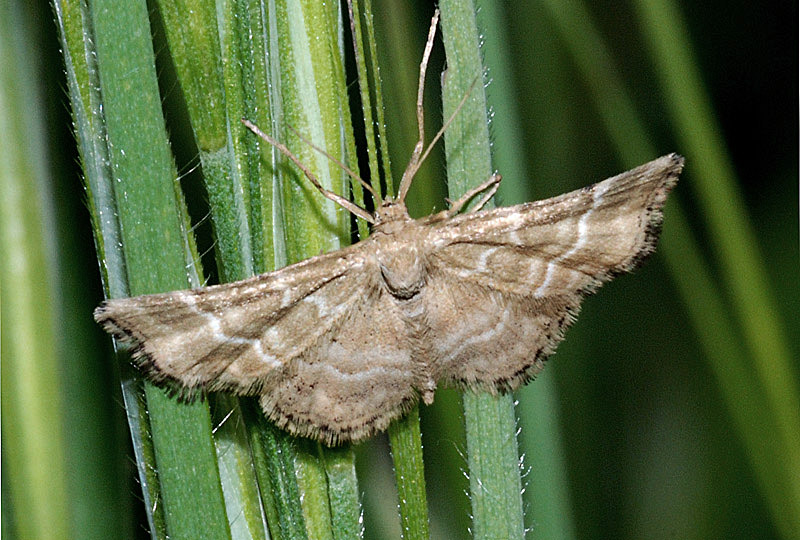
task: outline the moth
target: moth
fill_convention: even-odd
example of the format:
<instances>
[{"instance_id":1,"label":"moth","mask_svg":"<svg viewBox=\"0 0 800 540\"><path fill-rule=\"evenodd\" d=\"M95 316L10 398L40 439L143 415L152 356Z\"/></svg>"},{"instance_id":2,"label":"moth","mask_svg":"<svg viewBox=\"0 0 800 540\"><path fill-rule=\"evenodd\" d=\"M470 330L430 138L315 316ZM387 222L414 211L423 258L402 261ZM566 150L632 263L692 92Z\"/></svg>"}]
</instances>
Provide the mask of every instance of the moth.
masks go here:
<instances>
[{"instance_id":1,"label":"moth","mask_svg":"<svg viewBox=\"0 0 800 540\"><path fill-rule=\"evenodd\" d=\"M492 177L441 212L413 221L403 202L417 169L450 120L423 153L422 93L425 69L436 24L434 17L420 70L417 110L420 138L400 183L397 198L379 198L367 184L348 169L377 199L374 214L323 188L313 174L286 147L248 122L244 123L294 161L323 195L372 224L372 235L354 245L241 281L183 291L108 300L95 309L94 318L117 339L132 346L132 358L149 379L188 399L200 393L219 390L258 398L265 414L279 426L296 435L312 437L330 445L363 439L385 428L420 400L430 405L438 383L495 393L515 390L539 372L576 317L582 298L616 275L633 269L654 249L662 222L662 208L683 167L683 158L673 153L591 186L549 199L503 208L480 210L496 191L501 176ZM470 211L460 212L479 194L478 204Z\"/></svg>"}]
</instances>

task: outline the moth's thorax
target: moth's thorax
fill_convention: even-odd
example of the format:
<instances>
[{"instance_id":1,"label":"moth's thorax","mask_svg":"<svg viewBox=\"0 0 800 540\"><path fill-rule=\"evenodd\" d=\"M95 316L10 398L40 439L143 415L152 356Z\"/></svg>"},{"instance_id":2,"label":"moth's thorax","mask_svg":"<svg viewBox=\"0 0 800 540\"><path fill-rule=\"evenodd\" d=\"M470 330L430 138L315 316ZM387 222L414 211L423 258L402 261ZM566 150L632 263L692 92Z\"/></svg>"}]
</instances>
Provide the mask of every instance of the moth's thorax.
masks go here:
<instances>
[{"instance_id":1,"label":"moth's thorax","mask_svg":"<svg viewBox=\"0 0 800 540\"><path fill-rule=\"evenodd\" d=\"M389 205L384 203L375 214L386 211L383 215L388 216L388 221L379 221L370 239L375 243L374 255L383 280L390 293L398 299L408 299L414 297L425 284L427 268L425 260L423 231L419 225L409 217L403 204Z\"/></svg>"},{"instance_id":2,"label":"moth's thorax","mask_svg":"<svg viewBox=\"0 0 800 540\"><path fill-rule=\"evenodd\" d=\"M377 262L384 282L391 294L399 299L408 299L414 297L425 284L426 267L423 254L417 244L409 244L382 242L376 253Z\"/></svg>"}]
</instances>

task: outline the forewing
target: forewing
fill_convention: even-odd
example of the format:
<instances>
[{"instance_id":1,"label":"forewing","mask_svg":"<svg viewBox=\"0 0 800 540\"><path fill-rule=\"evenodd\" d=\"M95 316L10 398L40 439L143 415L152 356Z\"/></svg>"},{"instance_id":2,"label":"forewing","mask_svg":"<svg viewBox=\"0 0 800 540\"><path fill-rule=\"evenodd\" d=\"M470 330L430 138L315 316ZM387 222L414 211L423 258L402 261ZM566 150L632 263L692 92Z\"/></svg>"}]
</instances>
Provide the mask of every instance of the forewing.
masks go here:
<instances>
[{"instance_id":1,"label":"forewing","mask_svg":"<svg viewBox=\"0 0 800 540\"><path fill-rule=\"evenodd\" d=\"M434 256L438 267L449 270L454 278L488 284L494 290L542 298L589 291L616 274L630 270L654 249L662 221L662 207L682 168L683 158L672 154L583 189L542 201L463 215L434 225Z\"/></svg>"},{"instance_id":2,"label":"forewing","mask_svg":"<svg viewBox=\"0 0 800 540\"><path fill-rule=\"evenodd\" d=\"M540 369L542 359L552 352L577 313L581 298L618 273L630 270L654 249L662 220L662 207L682 168L683 158L673 154L586 188L544 201L463 215L431 225L431 272L440 282L435 288L447 289L438 293L430 314L432 334L444 338L437 343L443 379L469 385L477 384L496 389L514 389Z\"/></svg>"},{"instance_id":3,"label":"forewing","mask_svg":"<svg viewBox=\"0 0 800 540\"><path fill-rule=\"evenodd\" d=\"M241 394L258 394L286 371L292 360L302 354L338 323L357 299L365 261L358 251L351 248L310 259L277 271L237 282L185 291L109 300L95 310L95 319L121 341L133 345L133 358L154 382L166 383L174 392L190 397L196 390L229 390Z\"/></svg>"}]
</instances>

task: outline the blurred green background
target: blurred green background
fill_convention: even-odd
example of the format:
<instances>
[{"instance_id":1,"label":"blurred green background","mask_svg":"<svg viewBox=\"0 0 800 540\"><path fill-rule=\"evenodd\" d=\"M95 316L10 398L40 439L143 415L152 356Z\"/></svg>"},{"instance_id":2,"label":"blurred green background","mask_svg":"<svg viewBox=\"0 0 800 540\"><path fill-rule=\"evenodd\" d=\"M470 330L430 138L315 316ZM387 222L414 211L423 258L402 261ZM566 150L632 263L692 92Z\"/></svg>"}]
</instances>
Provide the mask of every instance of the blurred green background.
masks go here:
<instances>
[{"instance_id":1,"label":"blurred green background","mask_svg":"<svg viewBox=\"0 0 800 540\"><path fill-rule=\"evenodd\" d=\"M505 177L499 205L543 198L586 185L675 150L688 158L685 172L668 206L662 247L635 275L619 277L584 303L583 312L541 377L519 392L520 442L529 496L525 498L530 538L797 538L797 463L799 448L791 448L798 382L796 362L799 340L797 5L713 2L532 2L483 2L479 20L483 25L497 169ZM49 509L80 538L145 537L110 343L90 319L102 291L71 126L55 23L47 2L10 3L0 7L0 176L3 398L3 534L10 539L23 530L16 507L28 504L11 498L8 485L20 460L30 459L40 471ZM414 142L413 108L418 64L432 7L428 2L375 0L374 11L395 177L399 176ZM469 504L465 495L463 428L457 392L444 389L422 414L432 538L469 538ZM395 492L385 435L358 448L367 538L399 537ZM408 201L417 216L442 207L444 159L441 152L430 158ZM163 67L167 116L180 171L189 172L194 161L179 112L170 112L180 91ZM658 32L682 30L677 49L657 52ZM441 115L435 74L425 105L431 124ZM441 72L443 52L438 42L431 74ZM6 447L24 448L9 460ZM30 360L8 372L9 361ZM34 436L18 445L21 432ZM677 12L656 13L664 5Z\"/></svg>"}]
</instances>

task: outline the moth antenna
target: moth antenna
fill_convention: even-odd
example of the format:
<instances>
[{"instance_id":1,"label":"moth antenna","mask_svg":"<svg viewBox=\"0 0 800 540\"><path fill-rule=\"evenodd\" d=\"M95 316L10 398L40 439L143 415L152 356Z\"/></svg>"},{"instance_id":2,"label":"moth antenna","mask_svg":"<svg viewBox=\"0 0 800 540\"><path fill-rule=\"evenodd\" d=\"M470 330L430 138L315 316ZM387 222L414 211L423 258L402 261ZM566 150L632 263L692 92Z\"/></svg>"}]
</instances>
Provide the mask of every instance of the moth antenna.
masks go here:
<instances>
[{"instance_id":1,"label":"moth antenna","mask_svg":"<svg viewBox=\"0 0 800 540\"><path fill-rule=\"evenodd\" d=\"M358 181L373 197L379 206L381 199L374 190L371 185L364 180L357 174L342 162L322 148L318 146L306 138L290 125L287 125L292 132L313 149L322 154L342 169L353 179Z\"/></svg>"},{"instance_id":2,"label":"moth antenna","mask_svg":"<svg viewBox=\"0 0 800 540\"><path fill-rule=\"evenodd\" d=\"M416 108L416 112L419 132L419 138L415 146L408 164L402 176L398 193L397 200L403 202L410 187L411 182L421 163L420 157L424 148L424 123L423 100L425 80L428 63L432 48L440 13L437 7L434 13L430 26L428 36L420 66L420 70Z\"/></svg>"},{"instance_id":3,"label":"moth antenna","mask_svg":"<svg viewBox=\"0 0 800 540\"><path fill-rule=\"evenodd\" d=\"M255 134L269 143L297 165L302 170L305 175L320 192L325 197L339 205L346 210L372 224L376 223L375 219L369 212L347 199L323 187L317 178L306 165L305 165L283 144L265 133L247 119L241 118L242 123Z\"/></svg>"},{"instance_id":4,"label":"moth antenna","mask_svg":"<svg viewBox=\"0 0 800 540\"><path fill-rule=\"evenodd\" d=\"M450 116L433 138L420 158L417 165L417 170L428 156L432 149L438 141L444 134L450 125L463 107L479 79L481 75L477 75L457 106Z\"/></svg>"}]
</instances>

